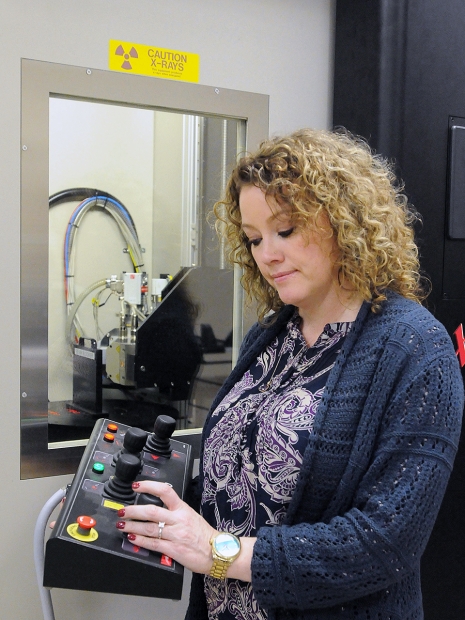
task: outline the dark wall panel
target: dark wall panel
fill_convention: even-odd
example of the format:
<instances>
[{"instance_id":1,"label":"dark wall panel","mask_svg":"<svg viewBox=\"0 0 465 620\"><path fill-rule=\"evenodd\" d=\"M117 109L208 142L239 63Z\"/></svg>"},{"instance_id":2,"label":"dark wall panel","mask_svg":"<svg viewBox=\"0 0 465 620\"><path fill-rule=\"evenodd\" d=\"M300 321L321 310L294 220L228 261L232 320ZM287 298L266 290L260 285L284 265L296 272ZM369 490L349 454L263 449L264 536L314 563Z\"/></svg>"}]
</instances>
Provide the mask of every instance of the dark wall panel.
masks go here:
<instances>
[{"instance_id":1,"label":"dark wall panel","mask_svg":"<svg viewBox=\"0 0 465 620\"><path fill-rule=\"evenodd\" d=\"M432 289L427 305L446 327L454 340L453 332L465 319L465 239L449 236L448 190L454 181L449 163L450 125L456 117L465 118L465 1L458 0L337 0L336 19L336 44L333 125L341 125L366 138L374 149L395 161L398 173L404 182L408 197L423 217L423 224L418 231L422 268L431 279ZM463 620L465 615L465 452L462 440L454 470L438 520L422 563L422 578L426 620ZM368 66L371 73L371 83L367 88ZM460 189L456 198L460 202Z\"/></svg>"}]
</instances>

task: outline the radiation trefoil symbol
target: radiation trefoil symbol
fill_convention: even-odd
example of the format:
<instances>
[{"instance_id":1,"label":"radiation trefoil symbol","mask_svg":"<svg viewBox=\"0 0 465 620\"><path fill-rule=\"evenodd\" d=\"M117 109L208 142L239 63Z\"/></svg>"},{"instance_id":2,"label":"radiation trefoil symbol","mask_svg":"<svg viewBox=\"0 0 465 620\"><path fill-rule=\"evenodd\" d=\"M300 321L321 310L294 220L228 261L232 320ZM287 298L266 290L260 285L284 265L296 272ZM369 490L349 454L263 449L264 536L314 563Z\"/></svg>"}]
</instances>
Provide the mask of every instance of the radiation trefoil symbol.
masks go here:
<instances>
[{"instance_id":1,"label":"radiation trefoil symbol","mask_svg":"<svg viewBox=\"0 0 465 620\"><path fill-rule=\"evenodd\" d=\"M130 58L138 58L137 50L133 46L128 53L125 52L123 46L120 44L115 51L115 55L122 56L125 58L121 66L123 69L130 70L132 69L132 65L129 61Z\"/></svg>"}]
</instances>

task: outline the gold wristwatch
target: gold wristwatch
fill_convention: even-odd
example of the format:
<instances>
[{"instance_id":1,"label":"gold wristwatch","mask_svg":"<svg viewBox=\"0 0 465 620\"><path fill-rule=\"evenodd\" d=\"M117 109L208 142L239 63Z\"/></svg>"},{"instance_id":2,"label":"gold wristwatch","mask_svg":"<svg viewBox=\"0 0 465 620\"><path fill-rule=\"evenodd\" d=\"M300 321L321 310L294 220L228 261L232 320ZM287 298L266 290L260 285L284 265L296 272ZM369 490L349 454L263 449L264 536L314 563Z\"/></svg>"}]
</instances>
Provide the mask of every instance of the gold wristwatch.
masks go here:
<instances>
[{"instance_id":1,"label":"gold wristwatch","mask_svg":"<svg viewBox=\"0 0 465 620\"><path fill-rule=\"evenodd\" d=\"M226 579L226 574L229 567L238 556L241 550L241 544L239 538L229 533L221 532L209 540L212 547L213 565L210 571L210 576L219 579Z\"/></svg>"}]
</instances>

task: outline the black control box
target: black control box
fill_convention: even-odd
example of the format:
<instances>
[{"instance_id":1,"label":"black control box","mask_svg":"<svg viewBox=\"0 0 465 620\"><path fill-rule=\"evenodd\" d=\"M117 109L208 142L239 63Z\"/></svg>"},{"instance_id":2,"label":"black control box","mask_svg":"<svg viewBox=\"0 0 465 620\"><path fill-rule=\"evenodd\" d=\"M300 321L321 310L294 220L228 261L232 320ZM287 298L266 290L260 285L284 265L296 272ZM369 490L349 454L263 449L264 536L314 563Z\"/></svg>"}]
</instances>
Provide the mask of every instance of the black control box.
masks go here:
<instances>
[{"instance_id":1,"label":"black control box","mask_svg":"<svg viewBox=\"0 0 465 620\"><path fill-rule=\"evenodd\" d=\"M168 416L158 416L153 434L106 419L97 421L52 533L46 544L43 586L164 598L179 600L182 594L183 567L168 557L133 545L116 527L118 509L133 503L156 503L158 498L148 495L137 494L132 491L132 481L154 480L170 484L182 499L191 476L191 449L188 444L170 438L176 422Z\"/></svg>"}]
</instances>

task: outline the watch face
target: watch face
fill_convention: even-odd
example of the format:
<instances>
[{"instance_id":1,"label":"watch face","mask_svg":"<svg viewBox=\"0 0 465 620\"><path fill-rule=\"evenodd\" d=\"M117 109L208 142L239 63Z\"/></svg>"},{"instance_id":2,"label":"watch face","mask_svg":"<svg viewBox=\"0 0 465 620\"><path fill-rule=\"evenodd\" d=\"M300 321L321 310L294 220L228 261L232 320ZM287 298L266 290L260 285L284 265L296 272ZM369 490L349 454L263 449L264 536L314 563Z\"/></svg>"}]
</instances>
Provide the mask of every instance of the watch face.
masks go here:
<instances>
[{"instance_id":1,"label":"watch face","mask_svg":"<svg viewBox=\"0 0 465 620\"><path fill-rule=\"evenodd\" d=\"M233 536L227 533L220 533L213 541L216 552L221 556L225 558L231 558L235 556L240 550L240 544L238 540Z\"/></svg>"}]
</instances>

